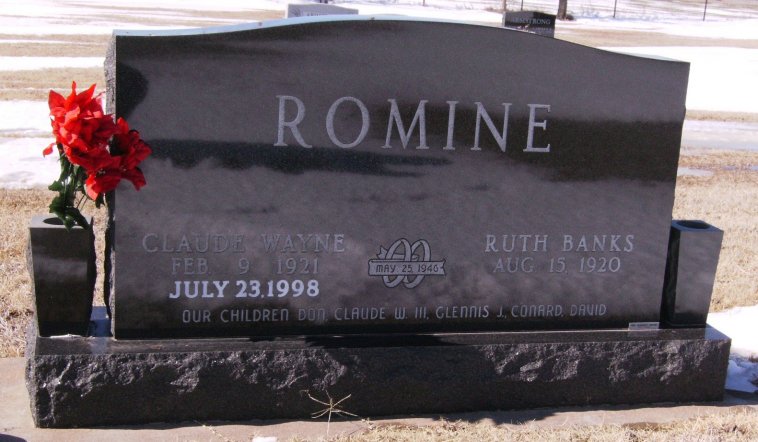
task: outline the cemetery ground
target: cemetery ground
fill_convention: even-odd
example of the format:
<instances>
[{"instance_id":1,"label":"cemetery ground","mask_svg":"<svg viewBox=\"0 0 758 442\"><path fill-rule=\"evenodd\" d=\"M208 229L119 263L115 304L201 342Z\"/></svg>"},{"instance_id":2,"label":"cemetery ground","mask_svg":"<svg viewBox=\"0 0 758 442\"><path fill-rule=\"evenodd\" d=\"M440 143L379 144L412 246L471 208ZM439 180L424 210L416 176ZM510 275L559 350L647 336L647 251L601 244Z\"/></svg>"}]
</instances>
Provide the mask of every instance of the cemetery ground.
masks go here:
<instances>
[{"instance_id":1,"label":"cemetery ground","mask_svg":"<svg viewBox=\"0 0 758 442\"><path fill-rule=\"evenodd\" d=\"M710 312L719 312L733 307L758 305L758 261L754 252L758 247L758 228L755 221L758 214L758 154L755 150L701 149L683 145L679 167L693 172L678 176L673 217L680 219L703 219L725 231ZM434 425L419 423L379 423L368 420L355 420L347 426L332 428L332 435L342 433L336 440L710 440L758 440L758 411L753 407L725 406L722 412L687 419L679 418L629 424L581 425L582 418L567 421L567 425L537 425L522 421L520 425L493 425L491 420L474 421L436 420ZM29 275L26 266L26 248L28 221L32 215L45 212L52 194L43 187L29 188L0 188L0 306L0 358L22 357L25 345L25 331L32 318ZM26 100L45 101L50 86L64 92L73 78L81 85L105 85L102 67L93 65L77 67L67 66L17 70L0 70L0 101ZM625 29L603 29L590 32L582 28L563 27L558 24L556 38L596 47L692 46L697 47L719 46L758 49L758 40L717 39L655 33ZM102 58L108 43L108 35L94 34L4 34L1 39L15 42L11 44L0 43L0 57L56 57L65 52L66 57ZM182 26L205 26L282 17L280 11L212 12L204 11L184 14ZM711 110L692 110L687 112L690 120L758 123L758 113ZM181 439L220 440L236 440L223 426L202 425L201 432ZM97 251L102 254L106 212L89 204L86 211L95 216ZM259 427L234 433L248 437L266 436L265 429ZM102 257L100 255L96 302L102 304ZM151 23L159 26L172 24L177 19L156 14ZM39 145L29 146L40 151L49 142L48 135L34 133ZM309 433L314 437L326 438L325 425ZM80 25L87 25L92 19L82 16ZM0 440L6 425L0 421ZM128 23L123 14L118 17L121 23ZM23 136L1 133L3 137ZM145 25L144 18L134 19Z\"/></svg>"}]
</instances>

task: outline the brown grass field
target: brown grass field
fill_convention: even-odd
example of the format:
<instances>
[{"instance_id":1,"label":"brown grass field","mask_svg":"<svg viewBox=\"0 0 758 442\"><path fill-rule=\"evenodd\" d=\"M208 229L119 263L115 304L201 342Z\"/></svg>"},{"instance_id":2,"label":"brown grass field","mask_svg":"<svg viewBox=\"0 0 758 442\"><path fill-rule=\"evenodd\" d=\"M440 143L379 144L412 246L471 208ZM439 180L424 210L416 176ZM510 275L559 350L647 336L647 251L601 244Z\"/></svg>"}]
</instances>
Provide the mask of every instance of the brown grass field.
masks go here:
<instances>
[{"instance_id":1,"label":"brown grass field","mask_svg":"<svg viewBox=\"0 0 758 442\"><path fill-rule=\"evenodd\" d=\"M673 216L677 219L701 219L722 228L725 233L710 311L758 304L758 262L755 251L758 247L758 152L693 150L684 146L679 166L711 171L711 176L684 176L678 178ZM547 428L534 424L496 426L491 423L443 422L438 425L419 427L365 424L365 429L351 435L329 439L339 441L517 441L546 440L575 441L735 441L758 440L758 409L746 407L730 407L722 414L665 424L614 425ZM25 348L25 332L33 317L30 281L26 265L27 224L33 214L46 213L52 193L44 189L9 190L0 188L0 298L0 357L22 356ZM49 87L64 92L74 78L81 86L93 83L104 85L102 69L67 69L30 71L0 71L0 100L46 100ZM748 40L724 41L633 31L608 31L590 32L563 27L559 24L555 37L590 46L648 46L653 45L700 46L713 45L758 48L758 42ZM47 35L43 36L3 35L0 29L0 38L17 41L13 44L0 42L0 56L57 56L63 48L68 56L104 56L109 37L97 35ZM186 11L181 25L206 26L281 17L281 12L257 11L243 13L201 13ZM758 122L758 114L692 111L687 113L690 119ZM95 216L98 252L102 253L105 212L90 205L86 211ZM100 20L115 19L126 22L123 11L110 7L111 17L103 15ZM102 304L102 255L99 264L97 303ZM157 10L152 23L160 24L177 18L163 18ZM48 141L40 138L37 148Z\"/></svg>"}]
</instances>

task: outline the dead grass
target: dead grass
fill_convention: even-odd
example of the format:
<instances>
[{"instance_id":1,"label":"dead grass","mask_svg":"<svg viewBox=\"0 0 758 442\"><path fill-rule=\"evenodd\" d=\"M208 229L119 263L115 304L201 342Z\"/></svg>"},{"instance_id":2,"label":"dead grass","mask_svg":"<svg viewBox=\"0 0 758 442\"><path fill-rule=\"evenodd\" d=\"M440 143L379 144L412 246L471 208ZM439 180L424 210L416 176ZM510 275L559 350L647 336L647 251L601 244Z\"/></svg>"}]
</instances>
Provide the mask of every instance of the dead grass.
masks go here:
<instances>
[{"instance_id":1,"label":"dead grass","mask_svg":"<svg viewBox=\"0 0 758 442\"><path fill-rule=\"evenodd\" d=\"M130 24L156 26L167 28L188 27L204 27L240 24L250 22L284 18L284 12L268 10L216 11L207 11L185 10L180 7L168 9L163 8L127 7L110 6L106 8L89 7L87 13L79 16L69 15L66 19L67 23L75 25L80 24L102 23L106 26L113 23L117 23L119 29L128 29ZM108 39L109 35L85 35L75 36L50 34L43 37L47 41L67 41L71 46L66 48L66 56L82 56L71 53L76 50L73 43L88 44L96 40ZM0 47L3 39L20 40L39 40L41 36L20 36L9 34L0 34ZM103 50L99 55L105 54Z\"/></svg>"},{"instance_id":2,"label":"dead grass","mask_svg":"<svg viewBox=\"0 0 758 442\"><path fill-rule=\"evenodd\" d=\"M0 42L0 56L9 56L20 57L24 56L31 57L60 57L61 53L65 53L67 57L102 57L106 50L107 46L91 43L84 43L74 44L66 42L54 43L37 43L33 42L27 43L18 43L8 44Z\"/></svg>"},{"instance_id":3,"label":"dead grass","mask_svg":"<svg viewBox=\"0 0 758 442\"><path fill-rule=\"evenodd\" d=\"M722 39L681 36L670 34L652 32L648 30L622 30L577 28L569 24L558 21L555 32L555 38L587 46L596 47L604 46L623 47L665 46L722 47L732 47L753 49L758 48L758 41L745 39Z\"/></svg>"},{"instance_id":4,"label":"dead grass","mask_svg":"<svg viewBox=\"0 0 758 442\"><path fill-rule=\"evenodd\" d=\"M685 119L689 120L702 121L717 121L743 123L758 123L758 113L731 112L725 111L689 110L688 108Z\"/></svg>"},{"instance_id":5,"label":"dead grass","mask_svg":"<svg viewBox=\"0 0 758 442\"><path fill-rule=\"evenodd\" d=\"M753 441L758 440L758 410L747 407L736 407L725 412L692 419L661 424L653 423L642 423L630 425L574 426L550 427L534 423L519 425L497 425L487 422L472 423L460 421L442 421L438 424L425 426L395 425L373 425L369 422L366 429L352 434L326 439L333 442L369 442L400 441L418 442L435 441L477 442L484 441L551 441L636 442L640 441L665 442L671 441L734 442Z\"/></svg>"},{"instance_id":6,"label":"dead grass","mask_svg":"<svg viewBox=\"0 0 758 442\"><path fill-rule=\"evenodd\" d=\"M674 219L700 219L724 230L724 236L711 305L711 311L718 311L732 307L758 304L758 260L754 259L758 245L758 172L750 168L758 165L758 153L750 152L687 150L680 158L680 166L713 171L713 176L705 177L682 176L677 181L676 198L673 213Z\"/></svg>"},{"instance_id":7,"label":"dead grass","mask_svg":"<svg viewBox=\"0 0 758 442\"><path fill-rule=\"evenodd\" d=\"M46 69L23 71L0 71L0 100L4 101L15 100L30 100L47 101L49 90L54 89L60 92L69 91L72 79L76 80L78 84L87 86L94 83L98 84L102 90L105 84L103 68L60 68L58 69Z\"/></svg>"},{"instance_id":8,"label":"dead grass","mask_svg":"<svg viewBox=\"0 0 758 442\"><path fill-rule=\"evenodd\" d=\"M26 262L26 251L28 239L28 223L33 215L48 213L47 207L53 195L50 191L43 189L22 190L0 189L0 224L3 228L0 232L0 357L11 357L24 355L26 329L33 317L33 302L31 296L31 284ZM96 286L96 303L102 305L102 259L105 211L95 209L93 205L88 205L85 210L85 214L95 216L96 244L99 256L98 263L98 282Z\"/></svg>"},{"instance_id":9,"label":"dead grass","mask_svg":"<svg viewBox=\"0 0 758 442\"><path fill-rule=\"evenodd\" d=\"M158 8L109 7L107 11L96 15L100 21L114 21L120 23L132 23L144 25L169 26L176 26L203 27L232 24L237 24L254 21L281 19L284 15L283 11L260 10L236 11L203 11L181 10L169 10ZM85 19L90 20L92 16L88 15Z\"/></svg>"},{"instance_id":10,"label":"dead grass","mask_svg":"<svg viewBox=\"0 0 758 442\"><path fill-rule=\"evenodd\" d=\"M46 34L42 35L36 34L5 34L0 31L0 45L9 45L20 44L15 42L8 42L8 40L18 41L22 43L26 42L30 43L44 41L51 44L55 42L62 42L72 44L106 44L110 36L99 34Z\"/></svg>"},{"instance_id":11,"label":"dead grass","mask_svg":"<svg viewBox=\"0 0 758 442\"><path fill-rule=\"evenodd\" d=\"M33 214L43 212L49 192L37 191L16 191L3 189L0 193L0 222L4 226L0 233L0 357L18 356L23 354L25 328L33 316L29 276L26 266L26 232L29 220Z\"/></svg>"},{"instance_id":12,"label":"dead grass","mask_svg":"<svg viewBox=\"0 0 758 442\"><path fill-rule=\"evenodd\" d=\"M110 35L84 34L65 35L67 34L41 36L37 35L15 34L0 34L0 56L11 56L60 57L64 52L66 57L103 57L106 52Z\"/></svg>"}]
</instances>

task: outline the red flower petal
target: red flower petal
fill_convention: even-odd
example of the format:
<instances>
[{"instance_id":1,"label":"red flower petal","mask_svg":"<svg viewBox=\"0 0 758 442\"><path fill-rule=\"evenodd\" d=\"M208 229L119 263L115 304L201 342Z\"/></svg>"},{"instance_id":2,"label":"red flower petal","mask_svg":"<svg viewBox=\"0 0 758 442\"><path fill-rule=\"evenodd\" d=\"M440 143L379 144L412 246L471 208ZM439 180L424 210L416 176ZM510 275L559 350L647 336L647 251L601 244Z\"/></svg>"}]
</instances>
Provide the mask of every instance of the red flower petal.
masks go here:
<instances>
[{"instance_id":1,"label":"red flower petal","mask_svg":"<svg viewBox=\"0 0 758 442\"><path fill-rule=\"evenodd\" d=\"M118 169L109 169L105 170L101 170L95 173L90 173L85 183L86 194L92 199L95 200L99 194L105 193L115 189L118 185L121 179L121 175Z\"/></svg>"},{"instance_id":2,"label":"red flower petal","mask_svg":"<svg viewBox=\"0 0 758 442\"><path fill-rule=\"evenodd\" d=\"M116 157L112 157L104 147L91 147L78 138L73 144L68 145L64 144L64 152L71 163L83 167L87 172L91 174L101 170L113 168L117 170L121 164L120 158Z\"/></svg>"},{"instance_id":3,"label":"red flower petal","mask_svg":"<svg viewBox=\"0 0 758 442\"><path fill-rule=\"evenodd\" d=\"M72 94L76 95L76 101L81 104L86 104L91 101L95 90L96 84L92 84L88 89L82 92L77 95L75 90L76 84L74 81L72 84Z\"/></svg>"},{"instance_id":4,"label":"red flower petal","mask_svg":"<svg viewBox=\"0 0 758 442\"><path fill-rule=\"evenodd\" d=\"M52 143L46 147L43 151L43 156L45 156L50 155L53 151L53 147L55 144L56 143Z\"/></svg>"},{"instance_id":5,"label":"red flower petal","mask_svg":"<svg viewBox=\"0 0 758 442\"><path fill-rule=\"evenodd\" d=\"M51 112L54 108L63 106L65 102L65 98L60 94L50 89L49 95L48 102Z\"/></svg>"},{"instance_id":6,"label":"red flower petal","mask_svg":"<svg viewBox=\"0 0 758 442\"><path fill-rule=\"evenodd\" d=\"M129 180L134 186L136 190L140 190L140 188L147 184L144 175L140 169L135 168L133 169L129 169L122 172L122 178Z\"/></svg>"}]
</instances>

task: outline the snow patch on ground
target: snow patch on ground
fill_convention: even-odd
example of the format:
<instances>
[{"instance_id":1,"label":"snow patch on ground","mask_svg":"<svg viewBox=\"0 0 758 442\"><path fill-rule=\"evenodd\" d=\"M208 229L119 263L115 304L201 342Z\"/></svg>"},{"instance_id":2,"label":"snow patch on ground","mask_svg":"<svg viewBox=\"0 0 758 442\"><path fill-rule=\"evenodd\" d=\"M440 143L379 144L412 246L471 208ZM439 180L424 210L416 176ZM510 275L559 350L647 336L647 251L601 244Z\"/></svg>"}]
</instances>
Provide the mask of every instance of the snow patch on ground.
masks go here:
<instances>
[{"instance_id":1,"label":"snow patch on ground","mask_svg":"<svg viewBox=\"0 0 758 442\"><path fill-rule=\"evenodd\" d=\"M42 150L53 141L52 135L50 139L38 138L0 138L0 150L3 160L0 166L0 188L13 189L22 189L46 187L56 179L61 172L56 153L43 158Z\"/></svg>"},{"instance_id":2,"label":"snow patch on ground","mask_svg":"<svg viewBox=\"0 0 758 442\"><path fill-rule=\"evenodd\" d=\"M730 389L749 392L758 392L758 305L747 307L739 307L721 312L712 313L708 314L708 323L712 326L732 339L726 387Z\"/></svg>"},{"instance_id":3,"label":"snow patch on ground","mask_svg":"<svg viewBox=\"0 0 758 442\"><path fill-rule=\"evenodd\" d=\"M49 68L78 68L103 67L104 57L54 57L0 56L0 71L11 71L34 70Z\"/></svg>"},{"instance_id":4,"label":"snow patch on ground","mask_svg":"<svg viewBox=\"0 0 758 442\"><path fill-rule=\"evenodd\" d=\"M712 176L713 172L711 171L693 168L683 167L679 167L677 170L677 176L690 176L705 177Z\"/></svg>"},{"instance_id":5,"label":"snow patch on ground","mask_svg":"<svg viewBox=\"0 0 758 442\"><path fill-rule=\"evenodd\" d=\"M48 103L41 101L35 101L20 100L16 101L0 101L0 137L17 137L21 136L30 137L46 136L52 139L52 136ZM61 93L68 95L68 91L57 91Z\"/></svg>"},{"instance_id":6,"label":"snow patch on ground","mask_svg":"<svg viewBox=\"0 0 758 442\"><path fill-rule=\"evenodd\" d=\"M690 148L724 149L726 147L730 149L758 151L758 123L685 120L683 129L682 146Z\"/></svg>"},{"instance_id":7,"label":"snow patch on ground","mask_svg":"<svg viewBox=\"0 0 758 442\"><path fill-rule=\"evenodd\" d=\"M666 34L690 37L722 39L749 40L754 40L758 39L758 19L740 20L696 22L691 21L668 24L659 27L658 31Z\"/></svg>"},{"instance_id":8,"label":"snow patch on ground","mask_svg":"<svg viewBox=\"0 0 758 442\"><path fill-rule=\"evenodd\" d=\"M0 101L0 154L4 160L0 164L0 188L21 189L41 187L46 187L60 174L60 167L55 154L43 157L42 150L54 140L51 129L48 106L46 102L38 101ZM68 91L57 91L64 93Z\"/></svg>"},{"instance_id":9,"label":"snow patch on ground","mask_svg":"<svg viewBox=\"0 0 758 442\"><path fill-rule=\"evenodd\" d=\"M727 377L725 384L725 388L732 390L755 393L758 393L758 364L742 358L730 354Z\"/></svg>"},{"instance_id":10,"label":"snow patch on ground","mask_svg":"<svg viewBox=\"0 0 758 442\"><path fill-rule=\"evenodd\" d=\"M722 47L604 47L603 49L627 54L660 57L690 62L690 69L688 91L686 105L688 109L737 112L758 113L758 87L753 87L758 75L758 49Z\"/></svg>"},{"instance_id":11,"label":"snow patch on ground","mask_svg":"<svg viewBox=\"0 0 758 442\"><path fill-rule=\"evenodd\" d=\"M707 21L666 19L660 20L630 19L596 18L581 18L573 22L559 22L558 26L573 28L597 30L619 30L649 32L654 32L679 36L712 39L758 40L758 18L737 20Z\"/></svg>"},{"instance_id":12,"label":"snow patch on ground","mask_svg":"<svg viewBox=\"0 0 758 442\"><path fill-rule=\"evenodd\" d=\"M715 328L732 338L732 343L731 352L745 358L754 357L758 358L758 305L749 307L739 307L724 311L715 313L708 314L708 323Z\"/></svg>"}]
</instances>

